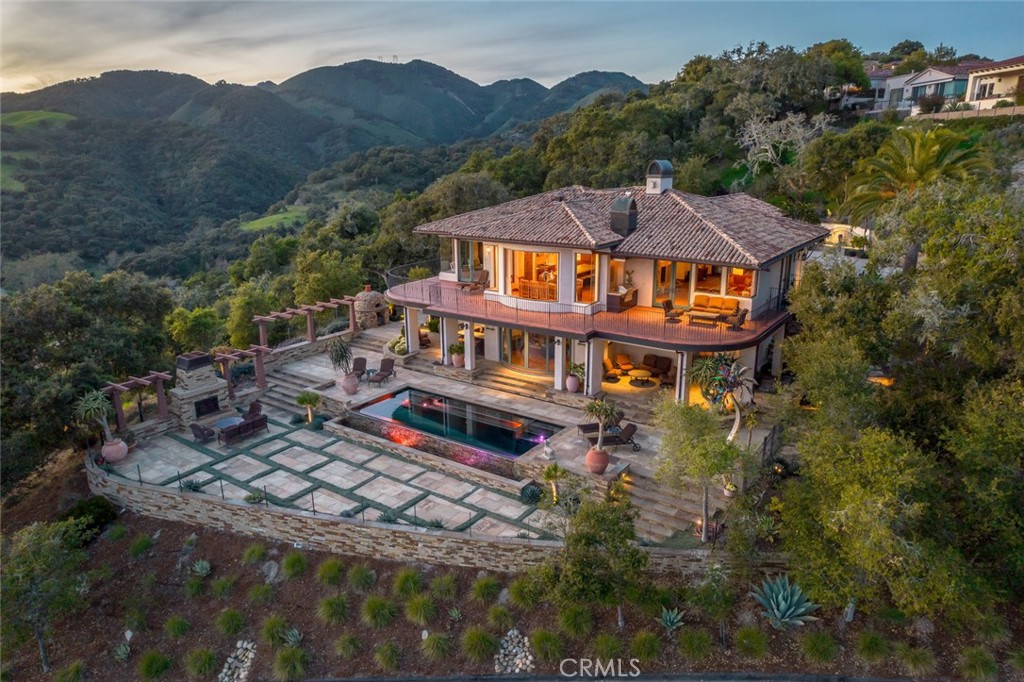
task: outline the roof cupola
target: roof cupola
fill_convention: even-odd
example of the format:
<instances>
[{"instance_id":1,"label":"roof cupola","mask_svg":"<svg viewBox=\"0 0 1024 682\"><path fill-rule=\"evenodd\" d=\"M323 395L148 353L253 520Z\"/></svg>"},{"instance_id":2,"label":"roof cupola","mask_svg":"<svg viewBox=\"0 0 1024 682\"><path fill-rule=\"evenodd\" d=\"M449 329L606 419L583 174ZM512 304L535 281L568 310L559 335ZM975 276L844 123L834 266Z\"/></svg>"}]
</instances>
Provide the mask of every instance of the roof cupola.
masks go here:
<instances>
[{"instance_id":1,"label":"roof cupola","mask_svg":"<svg viewBox=\"0 0 1024 682\"><path fill-rule=\"evenodd\" d=\"M647 167L646 194L660 194L672 188L673 168L670 162L666 160L652 160Z\"/></svg>"}]
</instances>

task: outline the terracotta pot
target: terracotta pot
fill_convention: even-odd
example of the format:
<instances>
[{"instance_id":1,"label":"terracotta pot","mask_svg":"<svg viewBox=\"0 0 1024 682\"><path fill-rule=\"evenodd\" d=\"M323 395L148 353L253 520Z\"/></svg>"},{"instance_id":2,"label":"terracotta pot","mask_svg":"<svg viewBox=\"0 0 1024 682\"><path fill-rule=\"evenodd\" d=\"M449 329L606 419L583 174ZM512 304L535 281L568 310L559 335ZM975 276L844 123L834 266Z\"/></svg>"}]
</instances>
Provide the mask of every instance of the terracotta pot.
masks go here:
<instances>
[{"instance_id":1,"label":"terracotta pot","mask_svg":"<svg viewBox=\"0 0 1024 682\"><path fill-rule=\"evenodd\" d=\"M461 368L464 367L464 354L452 354L451 361L452 359L452 365L457 368Z\"/></svg>"},{"instance_id":2,"label":"terracotta pot","mask_svg":"<svg viewBox=\"0 0 1024 682\"><path fill-rule=\"evenodd\" d=\"M731 498L735 496L737 490L726 487L723 487L723 495L728 498Z\"/></svg>"},{"instance_id":3,"label":"terracotta pot","mask_svg":"<svg viewBox=\"0 0 1024 682\"><path fill-rule=\"evenodd\" d=\"M580 380L574 375L570 375L566 377L565 384L566 390L571 393L575 393L579 391L580 385Z\"/></svg>"},{"instance_id":4,"label":"terracotta pot","mask_svg":"<svg viewBox=\"0 0 1024 682\"><path fill-rule=\"evenodd\" d=\"M609 463L609 454L607 450L599 450L595 448L590 448L586 455L586 463L588 468L591 473L599 475L604 473Z\"/></svg>"},{"instance_id":5,"label":"terracotta pot","mask_svg":"<svg viewBox=\"0 0 1024 682\"><path fill-rule=\"evenodd\" d=\"M354 374L350 373L343 378L340 384L344 392L348 395L354 395L358 392L359 378Z\"/></svg>"},{"instance_id":6,"label":"terracotta pot","mask_svg":"<svg viewBox=\"0 0 1024 682\"><path fill-rule=\"evenodd\" d=\"M127 446L122 439L116 439L112 441L105 442L101 449L102 456L107 463L117 463L126 459L129 451Z\"/></svg>"}]
</instances>

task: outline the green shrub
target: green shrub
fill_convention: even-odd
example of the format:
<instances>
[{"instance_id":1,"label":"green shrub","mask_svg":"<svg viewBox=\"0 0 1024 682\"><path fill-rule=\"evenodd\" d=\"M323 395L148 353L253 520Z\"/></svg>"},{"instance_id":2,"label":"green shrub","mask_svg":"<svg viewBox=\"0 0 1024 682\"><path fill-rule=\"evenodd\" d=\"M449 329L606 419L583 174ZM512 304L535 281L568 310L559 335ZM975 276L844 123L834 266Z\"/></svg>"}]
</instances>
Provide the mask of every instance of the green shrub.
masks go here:
<instances>
[{"instance_id":1,"label":"green shrub","mask_svg":"<svg viewBox=\"0 0 1024 682\"><path fill-rule=\"evenodd\" d=\"M985 617L975 626L974 631L977 637L981 642L992 645L998 645L1009 641L1011 637L1011 633L1002 618L993 614L990 614Z\"/></svg>"},{"instance_id":2,"label":"green shrub","mask_svg":"<svg viewBox=\"0 0 1024 682\"><path fill-rule=\"evenodd\" d=\"M752 659L762 659L767 653L769 644L769 640L767 634L755 626L746 626L741 628L736 632L734 644L736 649L742 656Z\"/></svg>"},{"instance_id":3,"label":"green shrub","mask_svg":"<svg viewBox=\"0 0 1024 682\"><path fill-rule=\"evenodd\" d=\"M298 551L293 551L287 553L283 558L281 564L281 572L285 579L290 580L304 574L307 568L307 560L304 554Z\"/></svg>"},{"instance_id":4,"label":"green shrub","mask_svg":"<svg viewBox=\"0 0 1024 682\"><path fill-rule=\"evenodd\" d=\"M174 639L181 638L189 632L190 628L190 624L188 620L183 617L175 615L168 618L165 622L163 627L166 635Z\"/></svg>"},{"instance_id":5,"label":"green shrub","mask_svg":"<svg viewBox=\"0 0 1024 682\"><path fill-rule=\"evenodd\" d=\"M333 558L329 558L320 563L317 570L317 578L323 585L331 587L340 585L344 577L344 568L342 563L339 559Z\"/></svg>"},{"instance_id":6,"label":"green shrub","mask_svg":"<svg viewBox=\"0 0 1024 682\"><path fill-rule=\"evenodd\" d=\"M517 607L526 610L533 610L539 603L542 596L539 586L534 580L524 576L515 579L509 585L509 598L511 603Z\"/></svg>"},{"instance_id":7,"label":"green shrub","mask_svg":"<svg viewBox=\"0 0 1024 682\"><path fill-rule=\"evenodd\" d=\"M414 569L403 569L396 574L393 583L393 593L400 598L407 598L419 593L422 587L422 579L418 571Z\"/></svg>"},{"instance_id":8,"label":"green shrub","mask_svg":"<svg viewBox=\"0 0 1024 682\"><path fill-rule=\"evenodd\" d=\"M222 599L230 596L238 576L230 575L232 576L224 576L214 579L211 584L211 591L214 596Z\"/></svg>"},{"instance_id":9,"label":"green shrub","mask_svg":"<svg viewBox=\"0 0 1024 682\"><path fill-rule=\"evenodd\" d=\"M248 599L252 605L264 605L268 604L273 600L274 592L273 586L269 584L257 584L250 588L248 592Z\"/></svg>"},{"instance_id":10,"label":"green shrub","mask_svg":"<svg viewBox=\"0 0 1024 682\"><path fill-rule=\"evenodd\" d=\"M707 630L700 628L683 627L679 632L679 649L680 653L687 661L696 662L704 659L711 653L712 643L712 639L711 635Z\"/></svg>"},{"instance_id":11,"label":"green shrub","mask_svg":"<svg viewBox=\"0 0 1024 682\"><path fill-rule=\"evenodd\" d=\"M86 521L85 529L98 535L107 525L117 520L117 509L107 498L100 496L94 496L77 502L60 516L61 521L73 519L82 519Z\"/></svg>"},{"instance_id":12,"label":"green shrub","mask_svg":"<svg viewBox=\"0 0 1024 682\"><path fill-rule=\"evenodd\" d=\"M143 680L151 680L159 678L172 667L172 660L169 656L157 651L150 650L143 654L139 662L139 674Z\"/></svg>"},{"instance_id":13,"label":"green shrub","mask_svg":"<svg viewBox=\"0 0 1024 682\"><path fill-rule=\"evenodd\" d=\"M150 536L143 534L135 537L129 548L130 557L136 558L140 557L148 552L153 546L153 541Z\"/></svg>"},{"instance_id":14,"label":"green shrub","mask_svg":"<svg viewBox=\"0 0 1024 682\"><path fill-rule=\"evenodd\" d=\"M646 583L631 591L628 598L646 614L652 617L659 617L662 609L671 605L673 601L673 596L670 590L664 587Z\"/></svg>"},{"instance_id":15,"label":"green shrub","mask_svg":"<svg viewBox=\"0 0 1024 682\"><path fill-rule=\"evenodd\" d=\"M428 635L421 643L421 651L426 659L434 662L446 660L450 657L454 649L454 645L450 636L442 633L435 632Z\"/></svg>"},{"instance_id":16,"label":"green shrub","mask_svg":"<svg viewBox=\"0 0 1024 682\"><path fill-rule=\"evenodd\" d=\"M1007 662L1011 668L1018 672L1024 672L1024 648L1019 648L1010 652L1007 658Z\"/></svg>"},{"instance_id":17,"label":"green shrub","mask_svg":"<svg viewBox=\"0 0 1024 682\"><path fill-rule=\"evenodd\" d=\"M112 542L116 542L124 538L127 534L127 529L122 523L116 523L107 531L106 539Z\"/></svg>"},{"instance_id":18,"label":"green shrub","mask_svg":"<svg viewBox=\"0 0 1024 682\"><path fill-rule=\"evenodd\" d=\"M85 672L85 663L81 660L75 660L66 667L58 671L55 675L54 682L82 682ZM3 679L7 679L5 676Z\"/></svg>"},{"instance_id":19,"label":"green shrub","mask_svg":"<svg viewBox=\"0 0 1024 682\"><path fill-rule=\"evenodd\" d=\"M283 682L304 678L309 657L305 650L299 647L286 646L277 651L273 665L274 678Z\"/></svg>"},{"instance_id":20,"label":"green shrub","mask_svg":"<svg viewBox=\"0 0 1024 682\"><path fill-rule=\"evenodd\" d=\"M437 608L432 598L427 594L418 594L409 598L405 605L405 615L407 620L416 625L425 626L437 616Z\"/></svg>"},{"instance_id":21,"label":"green shrub","mask_svg":"<svg viewBox=\"0 0 1024 682\"><path fill-rule=\"evenodd\" d=\"M454 573L449 572L436 576L431 580L430 591L436 600L445 602L453 600L457 594L457 579Z\"/></svg>"},{"instance_id":22,"label":"green shrub","mask_svg":"<svg viewBox=\"0 0 1024 682\"><path fill-rule=\"evenodd\" d=\"M982 646L972 646L966 648L962 651L959 666L960 671L968 682L993 682L998 679L999 665L991 652Z\"/></svg>"},{"instance_id":23,"label":"green shrub","mask_svg":"<svg viewBox=\"0 0 1024 682\"><path fill-rule=\"evenodd\" d=\"M361 614L362 620L368 626L380 629L385 628L393 621L397 613L396 605L385 597L377 595L369 595L363 603Z\"/></svg>"},{"instance_id":24,"label":"green shrub","mask_svg":"<svg viewBox=\"0 0 1024 682\"><path fill-rule=\"evenodd\" d=\"M247 565L253 565L265 561L267 557L267 551L266 547L258 543L248 545L243 554L243 563Z\"/></svg>"},{"instance_id":25,"label":"green shrub","mask_svg":"<svg viewBox=\"0 0 1024 682\"><path fill-rule=\"evenodd\" d=\"M562 631L572 639L581 639L588 636L592 630L593 626L593 620L592 615L589 609L583 606L577 605L572 605L563 608L558 615L558 622Z\"/></svg>"},{"instance_id":26,"label":"green shrub","mask_svg":"<svg viewBox=\"0 0 1024 682\"><path fill-rule=\"evenodd\" d=\"M191 676L198 677L209 677L215 674L218 669L217 659L213 651L208 648L198 648L192 650L186 655L185 666Z\"/></svg>"},{"instance_id":27,"label":"green shrub","mask_svg":"<svg viewBox=\"0 0 1024 682\"><path fill-rule=\"evenodd\" d=\"M285 634L288 628L287 622L285 618L277 614L271 614L264 619L261 626L261 640L275 648L285 644Z\"/></svg>"},{"instance_id":28,"label":"green shrub","mask_svg":"<svg viewBox=\"0 0 1024 682\"><path fill-rule=\"evenodd\" d=\"M475 662L484 662L492 658L498 652L499 642L497 637L481 627L470 627L464 632L461 640L462 650L466 657Z\"/></svg>"},{"instance_id":29,"label":"green shrub","mask_svg":"<svg viewBox=\"0 0 1024 682\"><path fill-rule=\"evenodd\" d=\"M634 635L630 643L630 651L632 656L643 662L647 662L655 660L661 654L661 643L656 633L646 630L641 630Z\"/></svg>"},{"instance_id":30,"label":"green shrub","mask_svg":"<svg viewBox=\"0 0 1024 682\"><path fill-rule=\"evenodd\" d=\"M475 581L471 588L472 597L476 601L484 604L494 602L500 594L501 586L498 580L491 576L483 576Z\"/></svg>"},{"instance_id":31,"label":"green shrub","mask_svg":"<svg viewBox=\"0 0 1024 682\"><path fill-rule=\"evenodd\" d=\"M393 671L397 669L400 657L400 650L397 644L389 641L376 646L374 650L374 659L380 669L387 672Z\"/></svg>"},{"instance_id":32,"label":"green shrub","mask_svg":"<svg viewBox=\"0 0 1024 682\"><path fill-rule=\"evenodd\" d=\"M594 653L598 660L607 661L616 659L620 657L622 650L622 645L620 639L609 633L600 633L593 640Z\"/></svg>"},{"instance_id":33,"label":"green shrub","mask_svg":"<svg viewBox=\"0 0 1024 682\"><path fill-rule=\"evenodd\" d=\"M218 616L215 624L218 631L227 636L234 636L241 632L245 626L245 616L238 610L229 608L221 612Z\"/></svg>"},{"instance_id":34,"label":"green shrub","mask_svg":"<svg viewBox=\"0 0 1024 682\"><path fill-rule=\"evenodd\" d=\"M356 656L360 649L360 643L356 635L350 633L346 633L339 636L335 643L335 651L343 660L350 660Z\"/></svg>"},{"instance_id":35,"label":"green shrub","mask_svg":"<svg viewBox=\"0 0 1024 682\"><path fill-rule=\"evenodd\" d=\"M184 582L184 589L186 597L190 599L196 598L202 595L205 589L205 584L203 578L196 576L191 576Z\"/></svg>"},{"instance_id":36,"label":"green shrub","mask_svg":"<svg viewBox=\"0 0 1024 682\"><path fill-rule=\"evenodd\" d=\"M530 482L520 490L520 501L527 505L535 505L539 503L543 496L543 489L536 482Z\"/></svg>"},{"instance_id":37,"label":"green shrub","mask_svg":"<svg viewBox=\"0 0 1024 682\"><path fill-rule=\"evenodd\" d=\"M870 631L863 631L857 637L855 648L856 654L860 659L869 664L876 664L882 662L889 655L891 648L888 642L883 636L876 632Z\"/></svg>"},{"instance_id":38,"label":"green shrub","mask_svg":"<svg viewBox=\"0 0 1024 682\"><path fill-rule=\"evenodd\" d=\"M320 600L317 607L317 614L320 620L329 625L337 625L344 621L347 617L349 612L349 600L347 595L343 594L339 594L326 597Z\"/></svg>"},{"instance_id":39,"label":"green shrub","mask_svg":"<svg viewBox=\"0 0 1024 682\"><path fill-rule=\"evenodd\" d=\"M515 620L514 616L508 609L503 606L495 604L488 611L487 618L490 625L501 632L506 632L513 627Z\"/></svg>"},{"instance_id":40,"label":"green shrub","mask_svg":"<svg viewBox=\"0 0 1024 682\"><path fill-rule=\"evenodd\" d=\"M807 632L802 639L802 649L805 657L809 662L823 665L833 662L838 654L838 648L836 643L832 636L825 632Z\"/></svg>"},{"instance_id":41,"label":"green shrub","mask_svg":"<svg viewBox=\"0 0 1024 682\"><path fill-rule=\"evenodd\" d=\"M530 640L536 655L537 659L543 662L550 662L557 661L564 658L564 645L560 636L555 632L546 629L538 628L531 633Z\"/></svg>"},{"instance_id":42,"label":"green shrub","mask_svg":"<svg viewBox=\"0 0 1024 682\"><path fill-rule=\"evenodd\" d=\"M355 564L349 568L348 575L348 582L352 590L362 593L368 593L372 588L376 581L376 576L373 570L364 564Z\"/></svg>"},{"instance_id":43,"label":"green shrub","mask_svg":"<svg viewBox=\"0 0 1024 682\"><path fill-rule=\"evenodd\" d=\"M929 674L935 669L936 663L935 657L931 650L923 647L914 647L904 643L898 643L894 649L897 657L901 665L908 674L915 676L920 676Z\"/></svg>"}]
</instances>

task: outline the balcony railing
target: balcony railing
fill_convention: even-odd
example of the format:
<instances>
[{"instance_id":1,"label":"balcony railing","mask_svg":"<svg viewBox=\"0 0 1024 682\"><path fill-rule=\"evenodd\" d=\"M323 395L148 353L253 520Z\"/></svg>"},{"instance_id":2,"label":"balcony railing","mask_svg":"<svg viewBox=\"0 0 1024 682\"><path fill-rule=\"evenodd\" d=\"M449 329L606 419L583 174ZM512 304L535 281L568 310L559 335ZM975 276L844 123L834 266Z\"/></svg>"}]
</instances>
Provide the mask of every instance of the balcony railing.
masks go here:
<instances>
[{"instance_id":1,"label":"balcony railing","mask_svg":"<svg viewBox=\"0 0 1024 682\"><path fill-rule=\"evenodd\" d=\"M432 314L519 328L535 329L580 338L596 335L628 340L633 339L687 347L721 346L726 347L742 347L771 328L776 328L788 315L784 293L771 289L769 298L754 309L741 329L732 329L727 323L705 321L701 324L690 324L686 316L678 323L668 322L662 308L634 307L621 312L608 312L599 304L582 308L574 304L541 302L465 289L453 282L442 281L435 277L415 280L408 279L408 272L415 266L430 268L427 264L414 264L388 274L389 289L387 295L396 304L418 308Z\"/></svg>"}]
</instances>

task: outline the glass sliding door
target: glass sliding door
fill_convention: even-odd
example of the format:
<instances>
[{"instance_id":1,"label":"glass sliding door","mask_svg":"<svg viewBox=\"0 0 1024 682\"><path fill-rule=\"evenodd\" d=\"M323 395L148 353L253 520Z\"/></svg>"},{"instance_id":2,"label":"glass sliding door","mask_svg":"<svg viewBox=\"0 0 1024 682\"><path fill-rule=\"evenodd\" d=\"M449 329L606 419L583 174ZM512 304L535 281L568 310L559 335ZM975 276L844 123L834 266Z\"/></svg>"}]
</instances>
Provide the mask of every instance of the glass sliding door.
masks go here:
<instances>
[{"instance_id":1,"label":"glass sliding door","mask_svg":"<svg viewBox=\"0 0 1024 682\"><path fill-rule=\"evenodd\" d=\"M553 375L555 366L555 357L558 347L555 342L555 336L526 332L520 329L508 328L501 328L501 361L505 364L517 369L542 374Z\"/></svg>"},{"instance_id":2,"label":"glass sliding door","mask_svg":"<svg viewBox=\"0 0 1024 682\"><path fill-rule=\"evenodd\" d=\"M476 271L484 268L483 251L483 242L464 240L460 239L456 241L457 252L456 255L458 280L464 282L470 282L474 280Z\"/></svg>"},{"instance_id":3,"label":"glass sliding door","mask_svg":"<svg viewBox=\"0 0 1024 682\"><path fill-rule=\"evenodd\" d=\"M667 261L659 260L655 262L654 285L654 296L653 305L657 307L661 306L663 301L668 300L676 306L684 306L689 304L690 273L691 269L690 264L685 262Z\"/></svg>"}]
</instances>

